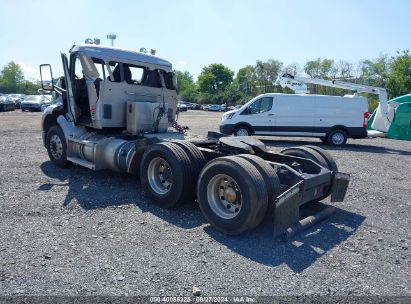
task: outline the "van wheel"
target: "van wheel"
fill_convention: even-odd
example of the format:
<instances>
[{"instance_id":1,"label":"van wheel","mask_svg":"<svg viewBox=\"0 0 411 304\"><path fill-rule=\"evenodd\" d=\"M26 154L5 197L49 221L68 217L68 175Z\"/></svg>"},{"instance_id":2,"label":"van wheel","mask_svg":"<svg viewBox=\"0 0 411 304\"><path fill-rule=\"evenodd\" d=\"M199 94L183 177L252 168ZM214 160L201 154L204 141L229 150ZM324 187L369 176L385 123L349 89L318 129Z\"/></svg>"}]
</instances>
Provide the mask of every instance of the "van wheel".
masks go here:
<instances>
[{"instance_id":1,"label":"van wheel","mask_svg":"<svg viewBox=\"0 0 411 304\"><path fill-rule=\"evenodd\" d=\"M327 137L328 143L333 146L342 146L346 144L347 139L347 135L345 131L339 129L331 131Z\"/></svg>"},{"instance_id":2,"label":"van wheel","mask_svg":"<svg viewBox=\"0 0 411 304\"><path fill-rule=\"evenodd\" d=\"M262 221L259 219L262 209L266 208L268 199L266 185L263 178L259 172L251 163L244 159L237 157L228 156L215 159L208 163L203 169L197 183L197 193L200 208L204 216L213 227L224 233L233 235L238 234L254 228Z\"/></svg>"},{"instance_id":3,"label":"van wheel","mask_svg":"<svg viewBox=\"0 0 411 304\"><path fill-rule=\"evenodd\" d=\"M234 129L233 134L236 136L248 136L252 135L252 132L249 127L242 125L240 125Z\"/></svg>"}]
</instances>

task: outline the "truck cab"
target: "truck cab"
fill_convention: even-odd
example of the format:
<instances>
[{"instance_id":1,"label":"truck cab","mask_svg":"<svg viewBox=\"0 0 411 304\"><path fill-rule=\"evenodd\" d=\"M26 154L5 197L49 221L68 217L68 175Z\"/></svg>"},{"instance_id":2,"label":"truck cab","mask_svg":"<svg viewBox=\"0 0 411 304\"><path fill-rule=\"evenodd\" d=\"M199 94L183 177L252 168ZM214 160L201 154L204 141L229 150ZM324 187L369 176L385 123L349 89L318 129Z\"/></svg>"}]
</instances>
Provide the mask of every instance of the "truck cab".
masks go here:
<instances>
[{"instance_id":1,"label":"truck cab","mask_svg":"<svg viewBox=\"0 0 411 304\"><path fill-rule=\"evenodd\" d=\"M140 52L132 51L111 47L85 44L73 47L70 51L69 57L62 53L61 55L64 73L64 82L61 82L61 87L52 85L52 74L50 65L42 65L41 69L43 89L56 90L62 96L63 104L59 109L55 110L57 115L63 114L71 124L99 130L122 129L132 135L142 132L151 132L155 118L147 116L155 109L161 109L168 115L164 115L159 123L161 131L166 131L168 123L166 119L174 119L177 111L177 101L175 77L171 63L155 56ZM54 106L43 116L43 120L47 120L47 115L53 115ZM47 132L48 123L43 123L43 131ZM137 113L133 115L127 114L134 109ZM137 123L129 120L141 119ZM140 115L144 112L148 115Z\"/></svg>"}]
</instances>

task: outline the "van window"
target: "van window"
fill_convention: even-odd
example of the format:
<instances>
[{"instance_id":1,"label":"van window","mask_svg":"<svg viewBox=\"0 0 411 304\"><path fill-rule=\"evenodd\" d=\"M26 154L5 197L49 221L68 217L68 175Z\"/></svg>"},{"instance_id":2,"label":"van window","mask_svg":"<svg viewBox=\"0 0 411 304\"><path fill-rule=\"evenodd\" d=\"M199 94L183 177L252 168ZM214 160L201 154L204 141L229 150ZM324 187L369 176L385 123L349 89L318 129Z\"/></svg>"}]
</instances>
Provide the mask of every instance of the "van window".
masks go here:
<instances>
[{"instance_id":1,"label":"van window","mask_svg":"<svg viewBox=\"0 0 411 304\"><path fill-rule=\"evenodd\" d=\"M271 97L263 97L256 100L245 109L241 114L242 115L246 115L263 113L271 110L273 102L273 98Z\"/></svg>"}]
</instances>

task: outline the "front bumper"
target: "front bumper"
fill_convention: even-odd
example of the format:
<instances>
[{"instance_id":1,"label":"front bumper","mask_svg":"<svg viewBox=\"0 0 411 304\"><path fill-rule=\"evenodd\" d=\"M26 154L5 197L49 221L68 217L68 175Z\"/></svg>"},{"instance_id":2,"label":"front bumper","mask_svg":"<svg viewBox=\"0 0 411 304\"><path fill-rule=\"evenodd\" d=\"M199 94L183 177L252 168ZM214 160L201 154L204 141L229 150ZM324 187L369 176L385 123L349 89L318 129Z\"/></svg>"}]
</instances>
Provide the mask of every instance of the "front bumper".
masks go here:
<instances>
[{"instance_id":1,"label":"front bumper","mask_svg":"<svg viewBox=\"0 0 411 304\"><path fill-rule=\"evenodd\" d=\"M235 125L233 124L221 124L219 127L220 133L230 135L232 134L235 127Z\"/></svg>"},{"instance_id":2,"label":"front bumper","mask_svg":"<svg viewBox=\"0 0 411 304\"><path fill-rule=\"evenodd\" d=\"M19 107L21 107L21 109L32 111L41 111L41 105L24 104L23 104Z\"/></svg>"}]
</instances>

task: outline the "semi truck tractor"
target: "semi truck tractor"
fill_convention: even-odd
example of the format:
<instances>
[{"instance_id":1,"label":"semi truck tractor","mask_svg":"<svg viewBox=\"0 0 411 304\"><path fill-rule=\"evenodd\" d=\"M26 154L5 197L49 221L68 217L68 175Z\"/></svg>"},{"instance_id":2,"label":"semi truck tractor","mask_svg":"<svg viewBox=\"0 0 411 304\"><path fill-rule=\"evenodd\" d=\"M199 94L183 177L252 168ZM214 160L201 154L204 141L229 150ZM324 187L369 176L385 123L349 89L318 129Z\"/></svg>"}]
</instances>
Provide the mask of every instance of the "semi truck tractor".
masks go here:
<instances>
[{"instance_id":1,"label":"semi truck tractor","mask_svg":"<svg viewBox=\"0 0 411 304\"><path fill-rule=\"evenodd\" d=\"M40 64L42 89L53 93L59 101L45 110L42 117L43 142L52 163L62 169L73 164L95 170L111 170L137 175L142 189L152 202L164 208L171 208L183 203L198 203L203 215L213 227L227 234L239 234L252 229L259 225L267 214L271 215L278 229L284 229L300 220L299 211L300 206L329 197L331 202L343 201L349 182L349 176L338 171L336 163L326 151L314 146L306 146L286 149L279 153L273 153L259 140L249 136L237 137L217 135L203 140L192 141L184 140L183 131L176 121L177 109L176 77L170 62L147 53L89 44L72 46L68 56L61 54L64 76L55 81L50 64Z\"/></svg>"}]
</instances>

